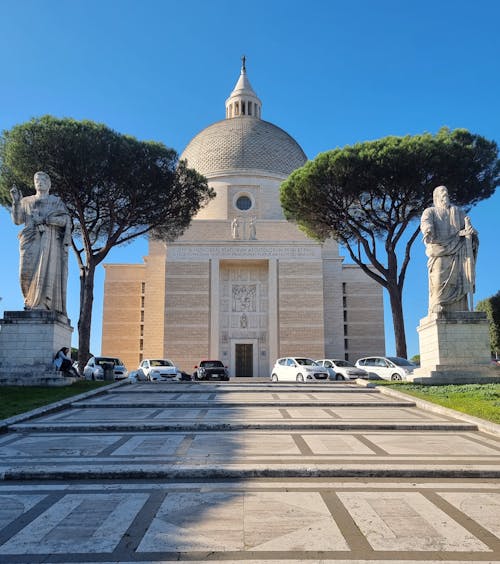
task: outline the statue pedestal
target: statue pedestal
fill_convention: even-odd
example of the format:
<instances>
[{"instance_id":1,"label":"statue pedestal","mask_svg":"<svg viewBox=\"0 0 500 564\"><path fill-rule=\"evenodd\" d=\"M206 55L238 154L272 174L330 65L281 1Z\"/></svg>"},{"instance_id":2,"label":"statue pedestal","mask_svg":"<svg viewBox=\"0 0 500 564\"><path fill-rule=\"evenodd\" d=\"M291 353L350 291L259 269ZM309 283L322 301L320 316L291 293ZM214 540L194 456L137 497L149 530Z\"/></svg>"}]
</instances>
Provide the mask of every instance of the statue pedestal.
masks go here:
<instances>
[{"instance_id":1,"label":"statue pedestal","mask_svg":"<svg viewBox=\"0 0 500 564\"><path fill-rule=\"evenodd\" d=\"M485 312L444 312L436 314L431 314L421 320L418 328L420 349L420 360L421 364L408 379L415 383L426 384L479 383L500 381L499 373L490 366L490 356L489 323Z\"/></svg>"},{"instance_id":2,"label":"statue pedestal","mask_svg":"<svg viewBox=\"0 0 500 564\"><path fill-rule=\"evenodd\" d=\"M61 372L55 370L52 363L55 353L64 346L71 347L71 337L73 329L67 316L53 311L36 310L26 311L4 311L4 318L0 320L0 385L53 386L62 386L72 384L76 379L63 376Z\"/></svg>"}]
</instances>

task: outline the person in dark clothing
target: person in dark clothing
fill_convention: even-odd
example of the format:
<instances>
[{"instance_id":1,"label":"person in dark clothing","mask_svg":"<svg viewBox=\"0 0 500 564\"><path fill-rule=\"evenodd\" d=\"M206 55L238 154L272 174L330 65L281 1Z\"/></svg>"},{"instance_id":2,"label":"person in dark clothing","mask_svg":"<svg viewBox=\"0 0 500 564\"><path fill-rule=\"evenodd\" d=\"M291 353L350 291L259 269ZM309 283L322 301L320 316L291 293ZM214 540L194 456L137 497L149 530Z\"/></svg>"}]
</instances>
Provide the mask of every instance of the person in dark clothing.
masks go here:
<instances>
[{"instance_id":1,"label":"person in dark clothing","mask_svg":"<svg viewBox=\"0 0 500 564\"><path fill-rule=\"evenodd\" d=\"M69 351L69 347L62 347L56 354L54 358L54 365L56 369L64 373L65 376L69 376L78 378L80 377L78 373L73 366L72 360L68 355Z\"/></svg>"}]
</instances>

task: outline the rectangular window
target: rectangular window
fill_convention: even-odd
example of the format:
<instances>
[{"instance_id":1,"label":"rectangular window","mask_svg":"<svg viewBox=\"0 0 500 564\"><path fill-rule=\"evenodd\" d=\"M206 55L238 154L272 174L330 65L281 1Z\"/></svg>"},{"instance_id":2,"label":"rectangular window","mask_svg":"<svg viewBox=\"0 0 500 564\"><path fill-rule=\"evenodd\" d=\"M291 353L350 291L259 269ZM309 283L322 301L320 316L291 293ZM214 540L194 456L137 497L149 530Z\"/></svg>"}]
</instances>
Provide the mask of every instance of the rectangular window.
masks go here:
<instances>
[{"instance_id":1,"label":"rectangular window","mask_svg":"<svg viewBox=\"0 0 500 564\"><path fill-rule=\"evenodd\" d=\"M347 300L346 296L343 296L343 308L347 308Z\"/></svg>"},{"instance_id":2,"label":"rectangular window","mask_svg":"<svg viewBox=\"0 0 500 564\"><path fill-rule=\"evenodd\" d=\"M143 322L144 322L144 312L142 309L141 314L141 316L140 321Z\"/></svg>"},{"instance_id":3,"label":"rectangular window","mask_svg":"<svg viewBox=\"0 0 500 564\"><path fill-rule=\"evenodd\" d=\"M344 323L347 323L347 311L345 308L343 312L343 317Z\"/></svg>"},{"instance_id":4,"label":"rectangular window","mask_svg":"<svg viewBox=\"0 0 500 564\"><path fill-rule=\"evenodd\" d=\"M245 102L242 102L241 105L241 111L242 115L246 115L245 114L246 105Z\"/></svg>"},{"instance_id":5,"label":"rectangular window","mask_svg":"<svg viewBox=\"0 0 500 564\"><path fill-rule=\"evenodd\" d=\"M347 292L347 285L346 283L342 283L342 288L343 294L346 294Z\"/></svg>"},{"instance_id":6,"label":"rectangular window","mask_svg":"<svg viewBox=\"0 0 500 564\"><path fill-rule=\"evenodd\" d=\"M346 324L344 324L344 336L347 336L348 334L348 325Z\"/></svg>"},{"instance_id":7,"label":"rectangular window","mask_svg":"<svg viewBox=\"0 0 500 564\"><path fill-rule=\"evenodd\" d=\"M347 351L349 347L348 346L348 339L344 339L344 347L346 351Z\"/></svg>"},{"instance_id":8,"label":"rectangular window","mask_svg":"<svg viewBox=\"0 0 500 564\"><path fill-rule=\"evenodd\" d=\"M143 337L144 335L144 325L141 325L140 328L140 336Z\"/></svg>"},{"instance_id":9,"label":"rectangular window","mask_svg":"<svg viewBox=\"0 0 500 564\"><path fill-rule=\"evenodd\" d=\"M140 339L140 350L143 351L143 339Z\"/></svg>"},{"instance_id":10,"label":"rectangular window","mask_svg":"<svg viewBox=\"0 0 500 564\"><path fill-rule=\"evenodd\" d=\"M141 308L144 308L145 302L145 297L143 296L141 296Z\"/></svg>"},{"instance_id":11,"label":"rectangular window","mask_svg":"<svg viewBox=\"0 0 500 564\"><path fill-rule=\"evenodd\" d=\"M141 285L141 293L144 294L145 292L145 282L142 282Z\"/></svg>"}]
</instances>

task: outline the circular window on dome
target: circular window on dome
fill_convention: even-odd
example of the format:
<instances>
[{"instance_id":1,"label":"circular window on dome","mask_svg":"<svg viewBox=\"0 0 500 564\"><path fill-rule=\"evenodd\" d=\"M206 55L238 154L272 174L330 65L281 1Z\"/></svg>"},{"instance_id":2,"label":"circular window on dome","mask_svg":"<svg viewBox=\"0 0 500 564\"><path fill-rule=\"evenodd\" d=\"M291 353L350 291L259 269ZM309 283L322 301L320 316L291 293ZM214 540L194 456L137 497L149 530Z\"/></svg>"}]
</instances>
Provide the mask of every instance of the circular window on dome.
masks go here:
<instances>
[{"instance_id":1,"label":"circular window on dome","mask_svg":"<svg viewBox=\"0 0 500 564\"><path fill-rule=\"evenodd\" d=\"M252 208L253 203L250 197L246 195L240 195L236 200L236 207L241 211L246 211Z\"/></svg>"}]
</instances>

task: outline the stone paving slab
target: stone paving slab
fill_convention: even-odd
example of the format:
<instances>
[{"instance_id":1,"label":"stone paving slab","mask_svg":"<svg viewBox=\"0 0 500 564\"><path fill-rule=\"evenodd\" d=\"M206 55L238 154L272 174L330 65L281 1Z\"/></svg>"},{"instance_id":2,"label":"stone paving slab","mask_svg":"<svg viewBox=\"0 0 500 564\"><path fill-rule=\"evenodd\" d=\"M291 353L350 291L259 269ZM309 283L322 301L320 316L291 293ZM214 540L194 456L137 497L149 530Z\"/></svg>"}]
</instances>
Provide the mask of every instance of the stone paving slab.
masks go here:
<instances>
[{"instance_id":1,"label":"stone paving slab","mask_svg":"<svg viewBox=\"0 0 500 564\"><path fill-rule=\"evenodd\" d=\"M7 484L0 486L0 557L5 563L90 562L206 562L288 562L349 563L440 562L455 563L500 562L500 489L498 483L484 480L427 481L297 480L226 482L170 482L158 484L139 482L47 484L40 489L37 484Z\"/></svg>"}]
</instances>

